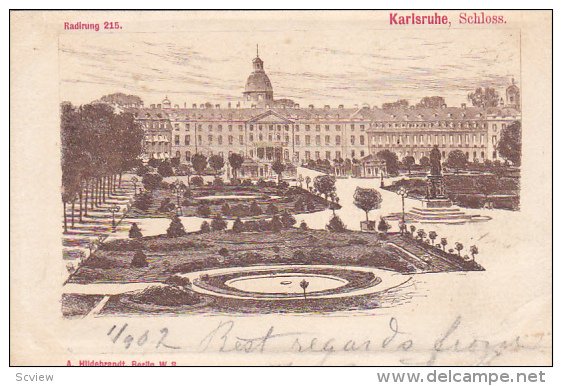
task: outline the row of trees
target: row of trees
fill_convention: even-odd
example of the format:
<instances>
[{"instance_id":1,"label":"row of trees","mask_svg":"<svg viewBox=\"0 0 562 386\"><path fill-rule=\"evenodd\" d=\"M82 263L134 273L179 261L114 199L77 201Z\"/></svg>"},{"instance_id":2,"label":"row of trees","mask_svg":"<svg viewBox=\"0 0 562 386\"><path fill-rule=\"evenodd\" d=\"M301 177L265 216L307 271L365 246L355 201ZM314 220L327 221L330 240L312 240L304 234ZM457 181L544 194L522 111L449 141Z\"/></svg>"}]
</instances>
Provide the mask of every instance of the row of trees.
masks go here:
<instances>
[{"instance_id":1,"label":"row of trees","mask_svg":"<svg viewBox=\"0 0 562 386\"><path fill-rule=\"evenodd\" d=\"M132 115L127 113L115 114L112 107L105 104L89 104L77 107L69 103L62 103L61 108L61 156L62 178L62 199L64 210L64 231L68 232L67 205L71 204L71 228L75 225L75 207L78 202L78 221L82 222L84 217L88 217L88 206L92 210L105 202L121 183L121 177L123 172L139 165L142 148L143 131Z\"/></svg>"},{"instance_id":2,"label":"row of trees","mask_svg":"<svg viewBox=\"0 0 562 386\"><path fill-rule=\"evenodd\" d=\"M425 241L430 243L435 246L436 239L438 238L438 234L434 231L430 231L426 233L425 229L416 229L415 225L411 225L409 235L418 239L421 241ZM459 242L455 242L454 247L449 249L448 252L451 253L456 250L459 256L464 248L463 244ZM477 245L473 245L469 247L469 252L474 262L475 257L479 252ZM447 238L441 238L439 244L438 242L437 247L445 251L448 244ZM404 229L407 233L405 226Z\"/></svg>"},{"instance_id":3,"label":"row of trees","mask_svg":"<svg viewBox=\"0 0 562 386\"><path fill-rule=\"evenodd\" d=\"M500 94L492 87L477 87L474 91L469 93L467 96L472 105L476 107L486 108L491 107L498 107L500 100ZM428 97L423 97L419 103L415 104L415 107L422 108L432 108L437 109L446 104L444 98L440 96L430 96ZM408 108L410 105L409 101L405 99L399 99L399 100L382 104L382 109L387 109Z\"/></svg>"}]
</instances>

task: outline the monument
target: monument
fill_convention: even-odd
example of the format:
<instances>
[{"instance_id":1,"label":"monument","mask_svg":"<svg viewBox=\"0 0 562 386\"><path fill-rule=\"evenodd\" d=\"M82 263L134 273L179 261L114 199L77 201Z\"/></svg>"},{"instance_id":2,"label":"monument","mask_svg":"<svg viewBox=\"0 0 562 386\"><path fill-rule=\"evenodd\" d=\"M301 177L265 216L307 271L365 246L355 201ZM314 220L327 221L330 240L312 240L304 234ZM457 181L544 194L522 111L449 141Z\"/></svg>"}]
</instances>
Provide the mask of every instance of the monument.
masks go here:
<instances>
[{"instance_id":1,"label":"monument","mask_svg":"<svg viewBox=\"0 0 562 386\"><path fill-rule=\"evenodd\" d=\"M438 208L451 207L452 203L446 194L444 184L441 165L441 155L438 146L435 144L430 154L430 173L427 177L426 198L422 202L424 207L429 208Z\"/></svg>"}]
</instances>

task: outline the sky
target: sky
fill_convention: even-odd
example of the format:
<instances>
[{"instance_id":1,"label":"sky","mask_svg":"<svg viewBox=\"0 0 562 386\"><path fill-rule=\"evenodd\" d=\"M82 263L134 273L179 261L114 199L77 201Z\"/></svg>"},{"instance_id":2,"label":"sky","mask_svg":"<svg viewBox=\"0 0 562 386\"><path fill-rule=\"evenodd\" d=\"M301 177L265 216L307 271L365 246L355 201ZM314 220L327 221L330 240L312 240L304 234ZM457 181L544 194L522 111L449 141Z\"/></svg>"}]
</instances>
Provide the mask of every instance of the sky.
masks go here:
<instances>
[{"instance_id":1,"label":"sky","mask_svg":"<svg viewBox=\"0 0 562 386\"><path fill-rule=\"evenodd\" d=\"M367 103L372 106L400 99L415 103L425 96L443 96L450 107L467 102L467 93L480 86L493 86L502 94L513 77L518 84L520 76L519 34L516 30L443 28L439 30L399 29L390 30L368 20L286 20L257 18L229 20L196 19L183 22L162 20L150 26L151 32L143 32L139 24L131 27L136 32L115 34L99 33L93 34L69 33L61 35L59 41L59 71L61 100L79 104L87 103L109 93L122 92L140 96L146 105L160 103L165 96L180 106L210 102L225 105L229 101L235 102L241 98L246 79L252 70L252 60L256 55L256 43L268 75L273 85L275 98L291 98L302 105L351 105Z\"/></svg>"}]
</instances>

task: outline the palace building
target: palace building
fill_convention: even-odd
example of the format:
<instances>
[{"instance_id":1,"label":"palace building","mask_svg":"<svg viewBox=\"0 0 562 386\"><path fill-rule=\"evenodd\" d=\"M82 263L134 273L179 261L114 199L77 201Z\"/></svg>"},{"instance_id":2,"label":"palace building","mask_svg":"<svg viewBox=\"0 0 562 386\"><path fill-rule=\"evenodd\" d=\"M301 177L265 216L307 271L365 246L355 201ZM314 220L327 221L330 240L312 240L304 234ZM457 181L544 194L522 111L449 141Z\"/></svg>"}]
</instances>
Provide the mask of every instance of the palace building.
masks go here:
<instances>
[{"instance_id":1,"label":"palace building","mask_svg":"<svg viewBox=\"0 0 562 386\"><path fill-rule=\"evenodd\" d=\"M245 157L257 177L272 176L271 165L276 159L295 166L310 160L355 160L368 162L371 174L374 178L384 171L384 164L377 165L376 154L383 149L395 152L400 159L406 156L413 156L417 163L423 157L428 157L432 147L438 145L444 158L453 150L463 150L470 161L495 160L499 158L496 148L502 128L520 118L519 88L513 82L506 90L505 100L501 99L498 107L484 109L463 105L459 107L420 108L384 109L367 105L348 107L344 105L302 106L289 99L275 100L272 84L265 71L264 64L258 53L252 62L253 70L248 78L240 101L234 107L230 101L226 106L205 104L178 107L166 97L161 104L132 109L138 121L142 123L146 133L144 143L145 157L163 159L178 158L185 163L197 152L207 155L218 154L227 158L233 151Z\"/></svg>"}]
</instances>

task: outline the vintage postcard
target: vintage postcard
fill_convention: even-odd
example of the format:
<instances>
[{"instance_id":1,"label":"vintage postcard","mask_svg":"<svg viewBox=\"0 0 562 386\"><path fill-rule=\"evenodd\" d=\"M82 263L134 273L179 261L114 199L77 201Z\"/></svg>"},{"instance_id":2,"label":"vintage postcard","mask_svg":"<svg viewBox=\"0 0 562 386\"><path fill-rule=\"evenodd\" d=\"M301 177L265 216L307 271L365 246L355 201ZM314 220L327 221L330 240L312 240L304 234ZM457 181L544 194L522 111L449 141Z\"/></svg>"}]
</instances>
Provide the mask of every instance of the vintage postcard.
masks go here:
<instances>
[{"instance_id":1,"label":"vintage postcard","mask_svg":"<svg viewBox=\"0 0 562 386\"><path fill-rule=\"evenodd\" d=\"M11 11L11 256L11 364L16 365L103 366L266 365L394 365L399 366L552 365L552 15L550 11L435 11Z\"/></svg>"}]
</instances>

